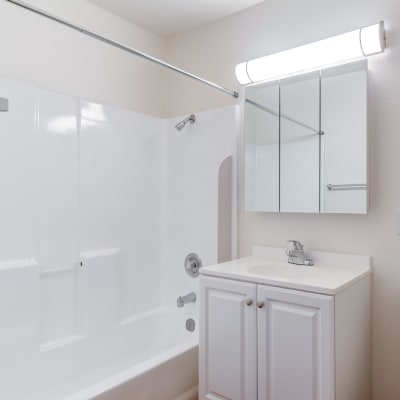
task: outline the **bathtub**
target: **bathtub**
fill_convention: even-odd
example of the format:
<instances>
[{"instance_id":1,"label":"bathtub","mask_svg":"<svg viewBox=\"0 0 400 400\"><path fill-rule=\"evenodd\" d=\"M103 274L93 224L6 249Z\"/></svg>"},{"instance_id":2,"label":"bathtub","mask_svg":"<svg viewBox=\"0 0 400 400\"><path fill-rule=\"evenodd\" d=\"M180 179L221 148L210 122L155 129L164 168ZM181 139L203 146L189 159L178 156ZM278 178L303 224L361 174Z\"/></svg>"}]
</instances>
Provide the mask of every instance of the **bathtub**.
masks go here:
<instances>
[{"instance_id":1,"label":"bathtub","mask_svg":"<svg viewBox=\"0 0 400 400\"><path fill-rule=\"evenodd\" d=\"M197 400L198 331L197 326L194 332L188 332L185 327L186 320L191 313L189 308L185 309L167 308L162 307L127 320L89 340L84 337L71 339L70 343L42 348L34 365L26 366L30 375L23 379L24 384L14 383L5 398L9 400L147 400Z\"/></svg>"},{"instance_id":2,"label":"bathtub","mask_svg":"<svg viewBox=\"0 0 400 400\"><path fill-rule=\"evenodd\" d=\"M190 400L197 399L197 367L198 331L188 332L185 327L185 323L188 316L186 310L161 308L122 322L116 331L103 334L94 343L77 345L76 354L76 369L69 383L65 383L65 374L60 383L67 388L75 387L76 393L61 398L64 400L123 400L127 399L154 400Z\"/></svg>"}]
</instances>

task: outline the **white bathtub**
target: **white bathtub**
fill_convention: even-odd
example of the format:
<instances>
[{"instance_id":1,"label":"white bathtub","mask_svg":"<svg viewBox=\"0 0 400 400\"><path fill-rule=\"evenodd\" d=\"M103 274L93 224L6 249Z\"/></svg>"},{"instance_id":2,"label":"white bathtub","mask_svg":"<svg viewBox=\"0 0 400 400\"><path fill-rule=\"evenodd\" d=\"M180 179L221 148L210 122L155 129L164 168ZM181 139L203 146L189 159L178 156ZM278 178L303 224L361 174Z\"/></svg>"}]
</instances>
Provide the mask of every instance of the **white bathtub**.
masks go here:
<instances>
[{"instance_id":1,"label":"white bathtub","mask_svg":"<svg viewBox=\"0 0 400 400\"><path fill-rule=\"evenodd\" d=\"M198 337L197 329L193 332L188 332L185 327L185 323L188 316L186 310L161 308L124 322L113 332L108 332L92 343L77 343L75 359L73 373L69 375L69 383L63 373L60 384L71 393L71 388L75 388L73 395L61 397L65 400L121 400L125 399L156 400L170 400L174 399L191 400L197 398L197 359ZM59 397L50 396L48 400L54 400Z\"/></svg>"},{"instance_id":2,"label":"white bathtub","mask_svg":"<svg viewBox=\"0 0 400 400\"><path fill-rule=\"evenodd\" d=\"M102 386L109 386L99 395L94 397L93 400L131 400L135 399L142 400L198 400L198 394L197 380L198 372L198 347L196 346L188 350L182 350L178 347L167 354L162 355L137 366L122 373L102 383ZM75 400L76 396L70 399ZM175 351L177 354L172 356ZM92 397L84 397L87 399Z\"/></svg>"},{"instance_id":3,"label":"white bathtub","mask_svg":"<svg viewBox=\"0 0 400 400\"><path fill-rule=\"evenodd\" d=\"M188 332L184 326L192 308L183 309L167 308L159 308L130 320L126 320L114 328L89 339L82 337L57 347L42 348L35 365L27 366L29 376L23 379L24 385L13 384L6 396L7 400L157 400L197 400L197 358L198 340L197 325L194 332Z\"/></svg>"}]
</instances>

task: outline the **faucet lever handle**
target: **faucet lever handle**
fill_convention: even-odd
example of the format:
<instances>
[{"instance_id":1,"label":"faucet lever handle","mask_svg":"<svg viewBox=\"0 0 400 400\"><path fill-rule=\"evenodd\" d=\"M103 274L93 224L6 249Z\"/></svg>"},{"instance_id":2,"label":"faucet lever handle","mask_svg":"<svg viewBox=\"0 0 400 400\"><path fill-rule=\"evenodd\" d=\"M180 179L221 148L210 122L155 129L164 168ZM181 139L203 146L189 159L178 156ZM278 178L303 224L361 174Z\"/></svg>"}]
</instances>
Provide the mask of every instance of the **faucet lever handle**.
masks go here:
<instances>
[{"instance_id":1,"label":"faucet lever handle","mask_svg":"<svg viewBox=\"0 0 400 400\"><path fill-rule=\"evenodd\" d=\"M303 251L303 246L301 242L294 240L288 240L288 242L293 243L294 249L298 251Z\"/></svg>"}]
</instances>

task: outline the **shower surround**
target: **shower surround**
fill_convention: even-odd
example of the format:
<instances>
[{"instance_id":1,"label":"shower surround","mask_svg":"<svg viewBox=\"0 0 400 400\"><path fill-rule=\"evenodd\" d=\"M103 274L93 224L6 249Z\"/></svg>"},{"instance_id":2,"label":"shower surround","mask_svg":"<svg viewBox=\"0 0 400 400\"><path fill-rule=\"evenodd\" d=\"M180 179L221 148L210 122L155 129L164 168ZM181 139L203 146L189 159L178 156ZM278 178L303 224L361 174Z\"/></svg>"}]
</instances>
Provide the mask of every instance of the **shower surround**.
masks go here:
<instances>
[{"instance_id":1,"label":"shower surround","mask_svg":"<svg viewBox=\"0 0 400 400\"><path fill-rule=\"evenodd\" d=\"M165 361L182 370L184 380L176 373L176 384L161 386L166 399L189 398L195 393L197 368L196 363L197 329L192 333L185 330L185 320L192 317L197 323L197 303L191 303L179 310L176 306L177 297L197 290L198 281L188 276L184 269L185 255L196 252L205 265L216 263L227 251L234 255L234 235L229 227L235 232L235 185L237 145L238 111L234 106L196 114L196 121L179 132L173 126L183 118L163 119L103 105L14 82L0 79L0 96L9 99L9 112L0 112L0 178L1 196L0 221L0 372L2 378L0 397L10 400L107 399L112 387L116 387L115 398L122 392L145 393L149 400L159 398L144 372L168 376Z\"/></svg>"}]
</instances>

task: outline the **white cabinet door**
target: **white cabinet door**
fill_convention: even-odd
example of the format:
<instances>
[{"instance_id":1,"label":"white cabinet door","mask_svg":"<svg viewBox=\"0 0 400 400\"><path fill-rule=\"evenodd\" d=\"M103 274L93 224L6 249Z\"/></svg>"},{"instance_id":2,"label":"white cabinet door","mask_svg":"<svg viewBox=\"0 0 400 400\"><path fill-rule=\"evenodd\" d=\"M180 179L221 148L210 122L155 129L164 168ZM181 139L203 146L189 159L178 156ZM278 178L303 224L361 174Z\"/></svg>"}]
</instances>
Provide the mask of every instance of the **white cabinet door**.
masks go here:
<instances>
[{"instance_id":1,"label":"white cabinet door","mask_svg":"<svg viewBox=\"0 0 400 400\"><path fill-rule=\"evenodd\" d=\"M257 289L258 309L258 400L334 400L334 297L298 291L259 285Z\"/></svg>"},{"instance_id":2,"label":"white cabinet door","mask_svg":"<svg viewBox=\"0 0 400 400\"><path fill-rule=\"evenodd\" d=\"M200 276L200 347L199 364L200 374L199 378L200 394L200 400L257 400L257 364L256 347L257 343L256 324L256 285L247 283Z\"/></svg>"}]
</instances>

